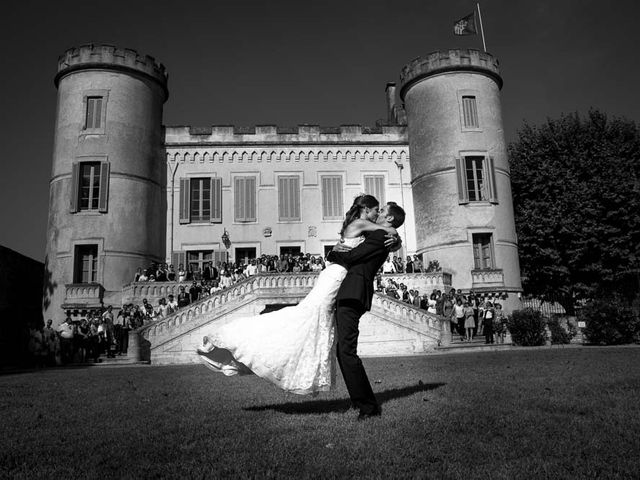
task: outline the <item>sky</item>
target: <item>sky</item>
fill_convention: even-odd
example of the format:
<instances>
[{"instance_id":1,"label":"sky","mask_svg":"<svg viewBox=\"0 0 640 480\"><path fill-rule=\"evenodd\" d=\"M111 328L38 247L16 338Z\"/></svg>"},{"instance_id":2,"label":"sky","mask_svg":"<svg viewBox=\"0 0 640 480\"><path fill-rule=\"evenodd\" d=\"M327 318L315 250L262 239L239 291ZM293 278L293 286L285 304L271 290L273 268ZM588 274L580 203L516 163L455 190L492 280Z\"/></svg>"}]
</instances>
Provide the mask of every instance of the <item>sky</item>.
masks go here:
<instances>
[{"instance_id":1,"label":"sky","mask_svg":"<svg viewBox=\"0 0 640 480\"><path fill-rule=\"evenodd\" d=\"M45 252L49 189L57 91L53 83L58 57L68 48L89 43L104 43L133 49L156 58L168 69L170 97L164 108L164 124L202 126L276 124L280 126L361 124L370 125L385 117L385 83L398 82L401 68L414 58L445 48L482 48L481 36L453 36L453 22L474 10L475 2L460 0L270 0L109 0L101 3L72 0L41 1L25 0L5 4L0 19L0 51L4 66L0 81L0 132L4 153L0 162L0 244L42 262ZM502 94L503 116L507 142L515 141L524 122L536 125L565 113L586 114L591 107L612 115L640 121L640 54L640 30L637 25L640 3L632 0L593 1L561 0L485 0L480 4L488 52L498 58L504 83Z\"/></svg>"}]
</instances>

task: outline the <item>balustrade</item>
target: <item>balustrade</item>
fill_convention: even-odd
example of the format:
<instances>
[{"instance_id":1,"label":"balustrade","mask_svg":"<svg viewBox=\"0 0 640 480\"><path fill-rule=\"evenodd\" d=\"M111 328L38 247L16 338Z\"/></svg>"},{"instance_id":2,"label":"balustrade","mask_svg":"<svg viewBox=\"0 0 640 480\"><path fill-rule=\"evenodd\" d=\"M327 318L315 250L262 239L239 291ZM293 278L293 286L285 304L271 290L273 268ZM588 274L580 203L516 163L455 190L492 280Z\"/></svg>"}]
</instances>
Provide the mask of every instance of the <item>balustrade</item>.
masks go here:
<instances>
[{"instance_id":1,"label":"balustrade","mask_svg":"<svg viewBox=\"0 0 640 480\"><path fill-rule=\"evenodd\" d=\"M63 309L82 308L99 308L102 304L104 289L101 284L94 283L81 284L65 284L65 300L62 306Z\"/></svg>"}]
</instances>

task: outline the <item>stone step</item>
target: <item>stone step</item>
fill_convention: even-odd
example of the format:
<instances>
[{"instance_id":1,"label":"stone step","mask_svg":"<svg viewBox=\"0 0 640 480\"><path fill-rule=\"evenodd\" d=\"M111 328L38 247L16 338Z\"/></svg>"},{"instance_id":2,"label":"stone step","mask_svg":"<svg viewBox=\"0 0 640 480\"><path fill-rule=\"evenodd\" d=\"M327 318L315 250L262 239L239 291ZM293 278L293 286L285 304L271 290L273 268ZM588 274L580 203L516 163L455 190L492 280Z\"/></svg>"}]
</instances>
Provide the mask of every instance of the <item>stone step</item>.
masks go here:
<instances>
[{"instance_id":1,"label":"stone step","mask_svg":"<svg viewBox=\"0 0 640 480\"><path fill-rule=\"evenodd\" d=\"M456 342L446 345L439 346L435 348L435 353L452 353L473 352L496 351L507 350L514 346L510 343L496 344L487 344L483 341L474 341L469 342Z\"/></svg>"},{"instance_id":2,"label":"stone step","mask_svg":"<svg viewBox=\"0 0 640 480\"><path fill-rule=\"evenodd\" d=\"M99 362L89 364L95 366L109 366L132 365L140 365L149 364L149 361L143 361L139 360L132 356L123 355L112 358L103 355L99 358Z\"/></svg>"}]
</instances>

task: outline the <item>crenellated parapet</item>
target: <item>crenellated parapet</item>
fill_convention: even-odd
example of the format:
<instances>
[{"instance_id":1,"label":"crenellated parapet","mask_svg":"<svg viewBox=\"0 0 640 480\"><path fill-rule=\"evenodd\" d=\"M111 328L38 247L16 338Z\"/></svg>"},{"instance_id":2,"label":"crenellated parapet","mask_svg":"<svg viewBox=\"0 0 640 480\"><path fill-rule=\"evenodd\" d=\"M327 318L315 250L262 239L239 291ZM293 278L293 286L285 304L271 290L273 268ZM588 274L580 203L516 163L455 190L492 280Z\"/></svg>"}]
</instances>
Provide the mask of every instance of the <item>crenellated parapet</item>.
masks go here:
<instances>
[{"instance_id":1,"label":"crenellated parapet","mask_svg":"<svg viewBox=\"0 0 640 480\"><path fill-rule=\"evenodd\" d=\"M165 133L165 143L168 147L188 145L228 145L275 144L307 144L330 145L365 144L408 144L407 129L406 125L379 125L375 126L349 125L343 125L336 127L323 127L316 125L299 125L295 127L281 127L274 125L261 125L249 127L244 127L229 125L216 125L205 127L183 126L167 126Z\"/></svg>"},{"instance_id":2,"label":"crenellated parapet","mask_svg":"<svg viewBox=\"0 0 640 480\"><path fill-rule=\"evenodd\" d=\"M143 55L132 49L120 48L110 45L100 45L88 44L68 49L58 60L58 72L54 79L54 83L57 87L62 77L74 72L81 70L95 69L116 70L139 74L156 82L161 86L165 93L165 101L168 96L167 82L168 76L164 65L158 62L153 56Z\"/></svg>"},{"instance_id":3,"label":"crenellated parapet","mask_svg":"<svg viewBox=\"0 0 640 480\"><path fill-rule=\"evenodd\" d=\"M425 78L449 72L471 72L483 74L495 80L499 88L502 88L503 81L499 71L497 59L488 53L473 49L450 49L452 50L437 51L413 60L403 67L400 78L401 82L400 96L404 100L407 90L415 83Z\"/></svg>"}]
</instances>

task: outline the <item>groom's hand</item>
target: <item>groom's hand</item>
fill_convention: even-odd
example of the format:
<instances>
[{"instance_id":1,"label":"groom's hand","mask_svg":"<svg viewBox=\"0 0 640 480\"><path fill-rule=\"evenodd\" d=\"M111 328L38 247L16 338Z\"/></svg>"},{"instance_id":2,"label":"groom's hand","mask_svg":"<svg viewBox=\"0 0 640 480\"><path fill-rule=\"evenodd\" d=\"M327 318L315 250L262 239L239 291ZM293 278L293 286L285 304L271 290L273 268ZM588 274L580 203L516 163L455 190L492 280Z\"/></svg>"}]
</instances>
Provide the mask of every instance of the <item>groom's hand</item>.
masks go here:
<instances>
[{"instance_id":1,"label":"groom's hand","mask_svg":"<svg viewBox=\"0 0 640 480\"><path fill-rule=\"evenodd\" d=\"M353 248L349 246L348 247L345 243L339 242L333 247L334 252L335 251L341 253L347 252L351 250Z\"/></svg>"},{"instance_id":2,"label":"groom's hand","mask_svg":"<svg viewBox=\"0 0 640 480\"><path fill-rule=\"evenodd\" d=\"M393 234L389 233L385 235L385 246L390 252L394 252L399 250L402 246L402 241L399 235L395 235Z\"/></svg>"}]
</instances>

